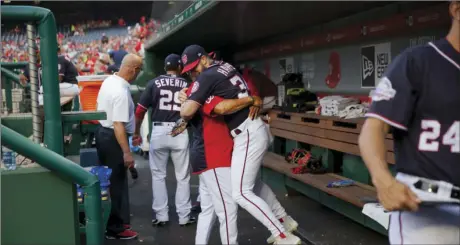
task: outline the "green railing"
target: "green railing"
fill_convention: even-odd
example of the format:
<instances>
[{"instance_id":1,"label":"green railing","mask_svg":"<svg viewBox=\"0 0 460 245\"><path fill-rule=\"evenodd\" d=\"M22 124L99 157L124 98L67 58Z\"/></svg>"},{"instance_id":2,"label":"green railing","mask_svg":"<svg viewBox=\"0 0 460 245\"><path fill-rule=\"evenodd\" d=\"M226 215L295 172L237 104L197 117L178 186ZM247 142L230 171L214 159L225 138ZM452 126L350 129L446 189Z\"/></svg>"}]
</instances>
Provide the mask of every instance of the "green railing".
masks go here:
<instances>
[{"instance_id":1,"label":"green railing","mask_svg":"<svg viewBox=\"0 0 460 245\"><path fill-rule=\"evenodd\" d=\"M43 93L43 99L45 119L45 129L44 142L47 148L42 147L12 130L2 125L1 132L2 144L20 154L33 160L43 166L57 173L71 178L73 182L78 184L84 187L86 194L85 202L86 224L86 244L91 245L102 245L104 242L104 230L102 216L100 185L98 178L82 168L82 167L63 157L63 130L61 112L58 72L57 54L56 23L54 16L50 10L38 7L26 6L1 6L1 15L2 21L8 20L30 22L37 25L40 38L40 52L42 69ZM10 80L18 80L17 76L8 72L7 70L2 70L2 76L10 76ZM5 64L5 67L11 68L17 65L21 66L25 64Z\"/></svg>"},{"instance_id":2,"label":"green railing","mask_svg":"<svg viewBox=\"0 0 460 245\"><path fill-rule=\"evenodd\" d=\"M180 24L187 20L198 12L202 9L207 5L213 1L205 0L197 0L186 9L179 14L174 18L167 23L162 25L162 27L160 33L161 35L165 35L168 32L172 30Z\"/></svg>"},{"instance_id":3,"label":"green railing","mask_svg":"<svg viewBox=\"0 0 460 245\"><path fill-rule=\"evenodd\" d=\"M2 144L12 150L36 162L42 166L57 173L61 174L72 179L76 183L84 187L85 193L86 234L86 245L100 245L104 244L104 231L102 213L101 194L100 183L97 177L84 169L80 166L58 154L46 148L32 142L32 141L16 132L2 125L1 126L1 136Z\"/></svg>"},{"instance_id":4,"label":"green railing","mask_svg":"<svg viewBox=\"0 0 460 245\"><path fill-rule=\"evenodd\" d=\"M25 88L29 86L23 86L20 82L19 76L15 73L7 69L2 65L1 69L2 85L5 92L6 107L8 112L11 112L13 107L12 96L12 91L13 85L12 87L12 82L14 82L20 85L20 87Z\"/></svg>"},{"instance_id":5,"label":"green railing","mask_svg":"<svg viewBox=\"0 0 460 245\"><path fill-rule=\"evenodd\" d=\"M28 6L1 6L1 15L2 21L9 20L31 22L38 25L38 31L40 38L40 53L43 75L42 73L43 89L43 97L45 120L44 124L46 133L43 140L49 149L59 154L63 155L63 134L61 118L61 112L58 79L56 23L54 16L50 10L44 8Z\"/></svg>"},{"instance_id":6,"label":"green railing","mask_svg":"<svg viewBox=\"0 0 460 245\"><path fill-rule=\"evenodd\" d=\"M8 69L3 67L1 67L1 75L6 79L16 83L21 87L23 88L27 88L31 86L29 84L23 85L20 82L19 75Z\"/></svg>"},{"instance_id":7,"label":"green railing","mask_svg":"<svg viewBox=\"0 0 460 245\"><path fill-rule=\"evenodd\" d=\"M26 68L28 66L28 62L0 62L0 65L2 68L11 69L9 70L14 69Z\"/></svg>"}]
</instances>

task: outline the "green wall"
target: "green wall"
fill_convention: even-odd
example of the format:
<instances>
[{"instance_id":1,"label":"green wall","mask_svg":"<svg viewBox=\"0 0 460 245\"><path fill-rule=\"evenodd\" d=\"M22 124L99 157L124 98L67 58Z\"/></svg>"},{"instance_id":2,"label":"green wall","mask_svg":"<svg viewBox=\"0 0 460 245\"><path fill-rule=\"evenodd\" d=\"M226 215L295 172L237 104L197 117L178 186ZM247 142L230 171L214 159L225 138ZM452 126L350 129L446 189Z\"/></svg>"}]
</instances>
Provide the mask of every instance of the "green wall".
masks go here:
<instances>
[{"instance_id":1,"label":"green wall","mask_svg":"<svg viewBox=\"0 0 460 245\"><path fill-rule=\"evenodd\" d=\"M48 245L69 245L80 244L79 238L77 214L76 191L74 186L70 180L62 178L42 167L33 167L29 168L19 168L14 171L1 171L1 245L35 245L39 244Z\"/></svg>"}]
</instances>

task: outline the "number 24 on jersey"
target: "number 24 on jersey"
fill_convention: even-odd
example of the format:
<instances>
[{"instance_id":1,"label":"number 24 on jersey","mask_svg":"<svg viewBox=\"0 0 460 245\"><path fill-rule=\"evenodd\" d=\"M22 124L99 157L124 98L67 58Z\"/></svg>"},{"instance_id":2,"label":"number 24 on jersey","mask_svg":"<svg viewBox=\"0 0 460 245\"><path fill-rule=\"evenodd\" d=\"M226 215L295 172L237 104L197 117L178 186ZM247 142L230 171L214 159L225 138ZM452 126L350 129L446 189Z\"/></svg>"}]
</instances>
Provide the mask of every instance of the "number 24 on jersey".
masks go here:
<instances>
[{"instance_id":1,"label":"number 24 on jersey","mask_svg":"<svg viewBox=\"0 0 460 245\"><path fill-rule=\"evenodd\" d=\"M442 144L446 146L450 146L450 151L453 153L460 153L460 121L456 121L449 127L444 135L440 139L441 133L441 124L436 120L422 120L421 127L423 131L420 136L418 147L420 151L426 151L435 152L439 150L440 144Z\"/></svg>"}]
</instances>

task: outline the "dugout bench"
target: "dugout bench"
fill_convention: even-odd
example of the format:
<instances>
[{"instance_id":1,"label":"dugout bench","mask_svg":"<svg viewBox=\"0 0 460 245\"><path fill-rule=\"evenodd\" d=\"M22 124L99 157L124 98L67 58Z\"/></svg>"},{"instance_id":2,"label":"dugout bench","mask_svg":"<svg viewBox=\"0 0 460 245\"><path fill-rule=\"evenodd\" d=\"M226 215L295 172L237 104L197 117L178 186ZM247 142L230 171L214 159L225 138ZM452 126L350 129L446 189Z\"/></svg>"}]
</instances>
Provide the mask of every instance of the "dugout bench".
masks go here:
<instances>
[{"instance_id":1,"label":"dugout bench","mask_svg":"<svg viewBox=\"0 0 460 245\"><path fill-rule=\"evenodd\" d=\"M289 113L276 110L272 110L268 113L271 119L270 130L275 139L271 148L264 158L262 174L262 178L274 188L282 189L289 193L293 191L303 194L371 229L387 236L387 231L375 221L361 213L366 199L376 199L376 192L371 181L370 175L360 155L358 140L359 135L364 119L341 119L337 117L323 116L306 113ZM327 170L326 174L295 174L290 171L295 165L286 162L284 155L295 148L303 148L308 150L316 157L322 157L322 163ZM387 158L391 172L395 173L393 169L394 159L392 135L388 135L385 142L387 149ZM346 187L332 188L326 187L330 182L353 179L356 185Z\"/></svg>"}]
</instances>

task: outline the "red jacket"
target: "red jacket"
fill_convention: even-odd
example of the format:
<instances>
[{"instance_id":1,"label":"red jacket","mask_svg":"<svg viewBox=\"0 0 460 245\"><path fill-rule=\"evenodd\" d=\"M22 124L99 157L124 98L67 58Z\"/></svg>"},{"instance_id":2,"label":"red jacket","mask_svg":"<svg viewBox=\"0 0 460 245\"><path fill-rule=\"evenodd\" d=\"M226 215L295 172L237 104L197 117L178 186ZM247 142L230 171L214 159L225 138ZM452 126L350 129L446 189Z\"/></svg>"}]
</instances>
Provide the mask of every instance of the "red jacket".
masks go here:
<instances>
[{"instance_id":1,"label":"red jacket","mask_svg":"<svg viewBox=\"0 0 460 245\"><path fill-rule=\"evenodd\" d=\"M199 111L189 123L190 123L193 133L193 140L191 144L190 157L190 161L192 168L192 172L195 174L199 174L205 171L221 167L230 167L233 148L233 140L230 135L227 125L221 116L217 116L213 115L212 111L223 99L216 96L210 96ZM192 83L187 91L187 95L190 95L194 83Z\"/></svg>"}]
</instances>

